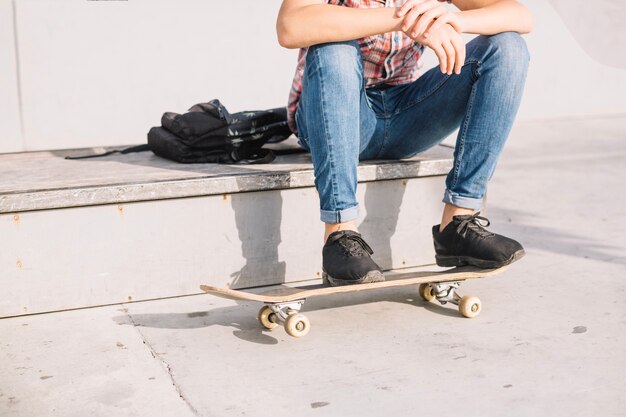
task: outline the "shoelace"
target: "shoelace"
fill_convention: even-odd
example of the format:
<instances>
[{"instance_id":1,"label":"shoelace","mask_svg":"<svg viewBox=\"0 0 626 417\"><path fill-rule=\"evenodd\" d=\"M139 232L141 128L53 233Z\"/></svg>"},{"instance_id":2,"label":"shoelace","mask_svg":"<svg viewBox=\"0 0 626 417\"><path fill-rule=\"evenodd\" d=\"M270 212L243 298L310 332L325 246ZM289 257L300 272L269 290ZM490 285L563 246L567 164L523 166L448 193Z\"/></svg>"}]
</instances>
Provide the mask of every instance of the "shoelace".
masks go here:
<instances>
[{"instance_id":1,"label":"shoelace","mask_svg":"<svg viewBox=\"0 0 626 417\"><path fill-rule=\"evenodd\" d=\"M344 234L339 234L333 237L332 242L338 241L338 244L344 248L350 255L358 256L363 255L363 251L366 250L370 255L373 254L373 250L371 248L364 240L360 235Z\"/></svg>"},{"instance_id":2,"label":"shoelace","mask_svg":"<svg viewBox=\"0 0 626 417\"><path fill-rule=\"evenodd\" d=\"M469 230L476 232L480 237L487 237L495 235L484 228L490 226L490 222L486 217L480 216L480 212L475 213L475 214L467 216L461 222L457 228L456 231L458 234L465 238Z\"/></svg>"}]
</instances>

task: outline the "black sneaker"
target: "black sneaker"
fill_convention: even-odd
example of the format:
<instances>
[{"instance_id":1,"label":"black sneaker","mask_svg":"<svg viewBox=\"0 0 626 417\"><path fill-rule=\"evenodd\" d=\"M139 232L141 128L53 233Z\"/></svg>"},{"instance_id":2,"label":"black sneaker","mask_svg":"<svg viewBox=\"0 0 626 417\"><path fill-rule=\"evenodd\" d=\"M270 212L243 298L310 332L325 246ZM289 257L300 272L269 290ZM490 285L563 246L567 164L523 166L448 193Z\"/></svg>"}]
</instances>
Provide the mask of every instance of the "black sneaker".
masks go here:
<instances>
[{"instance_id":1,"label":"black sneaker","mask_svg":"<svg viewBox=\"0 0 626 417\"><path fill-rule=\"evenodd\" d=\"M373 251L358 232L350 230L340 230L330 234L323 248L323 279L332 286L336 286L367 283L384 281L384 276L381 269L371 258Z\"/></svg>"},{"instance_id":2,"label":"black sneaker","mask_svg":"<svg viewBox=\"0 0 626 417\"><path fill-rule=\"evenodd\" d=\"M490 225L489 220L477 213L473 215L464 215L454 216L452 222L445 227L443 231L439 232L439 225L435 225L432 230L435 249L437 265L444 267L451 267L471 265L483 268L495 268L510 264L524 256L525 252L521 244L514 240L488 231L484 228Z\"/></svg>"}]
</instances>

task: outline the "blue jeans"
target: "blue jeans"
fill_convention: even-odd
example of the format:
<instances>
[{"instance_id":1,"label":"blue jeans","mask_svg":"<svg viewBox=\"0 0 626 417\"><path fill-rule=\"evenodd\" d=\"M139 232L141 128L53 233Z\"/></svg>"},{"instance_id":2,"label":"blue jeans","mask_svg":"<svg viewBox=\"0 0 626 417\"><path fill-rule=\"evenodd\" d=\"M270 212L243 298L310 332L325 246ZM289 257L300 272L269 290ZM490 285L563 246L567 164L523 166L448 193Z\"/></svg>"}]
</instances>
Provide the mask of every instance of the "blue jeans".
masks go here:
<instances>
[{"instance_id":1,"label":"blue jeans","mask_svg":"<svg viewBox=\"0 0 626 417\"><path fill-rule=\"evenodd\" d=\"M295 115L300 145L311 152L314 167L315 183L320 198L321 220L327 223L347 222L359 218L359 207L356 197L358 161L363 160L408 158L437 144L458 128L453 167L447 176L443 202L464 208L480 209L487 185L494 172L498 158L510 131L521 100L528 67L529 55L525 42L518 33L507 32L496 35L476 37L467 44L467 57L460 75L443 75L437 67L429 70L414 82L401 85L366 88L360 49L356 41L334 42L311 46L308 51L300 101Z\"/></svg>"}]
</instances>

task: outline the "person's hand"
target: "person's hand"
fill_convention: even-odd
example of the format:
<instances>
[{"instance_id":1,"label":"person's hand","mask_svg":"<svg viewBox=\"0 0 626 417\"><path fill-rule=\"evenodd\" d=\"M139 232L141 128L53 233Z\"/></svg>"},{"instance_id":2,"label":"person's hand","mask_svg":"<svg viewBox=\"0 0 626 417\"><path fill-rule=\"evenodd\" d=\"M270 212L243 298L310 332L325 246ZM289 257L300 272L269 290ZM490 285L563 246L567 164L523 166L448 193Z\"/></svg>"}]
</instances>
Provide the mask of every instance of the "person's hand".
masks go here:
<instances>
[{"instance_id":1,"label":"person's hand","mask_svg":"<svg viewBox=\"0 0 626 417\"><path fill-rule=\"evenodd\" d=\"M412 38L428 37L432 33L437 31L446 24L450 25L460 33L462 32L459 20L459 14L450 12L441 2L434 0L407 0L405 4L397 10L396 17L404 17L402 24L402 31Z\"/></svg>"},{"instance_id":2,"label":"person's hand","mask_svg":"<svg viewBox=\"0 0 626 417\"><path fill-rule=\"evenodd\" d=\"M433 50L439 60L441 72L451 75L453 71L459 75L464 62L466 53L464 41L461 34L459 14L447 12L449 10L436 0L408 0L397 12L397 17L404 17L401 27L404 33L415 41Z\"/></svg>"},{"instance_id":3,"label":"person's hand","mask_svg":"<svg viewBox=\"0 0 626 417\"><path fill-rule=\"evenodd\" d=\"M441 72L450 75L454 72L456 74L460 74L465 61L466 53L466 48L465 43L461 35L450 24L445 24L435 31L432 31L428 37L423 36L418 39L412 38L418 42L434 51L439 61Z\"/></svg>"}]
</instances>

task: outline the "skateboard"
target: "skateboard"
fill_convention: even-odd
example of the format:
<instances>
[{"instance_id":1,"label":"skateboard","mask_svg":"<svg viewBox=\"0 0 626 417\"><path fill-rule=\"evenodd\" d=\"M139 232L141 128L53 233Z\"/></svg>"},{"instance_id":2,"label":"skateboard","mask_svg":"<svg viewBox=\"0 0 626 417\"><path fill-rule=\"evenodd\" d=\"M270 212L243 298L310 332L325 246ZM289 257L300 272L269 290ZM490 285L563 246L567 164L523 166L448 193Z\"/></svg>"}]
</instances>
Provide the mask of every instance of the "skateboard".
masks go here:
<instances>
[{"instance_id":1,"label":"skateboard","mask_svg":"<svg viewBox=\"0 0 626 417\"><path fill-rule=\"evenodd\" d=\"M331 287L326 282L321 285L311 285L300 287L281 287L258 293L254 293L247 291L201 285L200 289L205 292L219 297L241 301L252 301L265 303L258 313L258 321L266 329L270 330L281 324L289 335L295 337L303 337L309 332L311 325L309 319L304 315L300 311L306 299L313 297L403 286L419 285L418 294L424 300L429 302L435 300L443 305L450 303L458 306L459 313L468 318L476 317L481 311L482 305L480 299L474 296L460 296L456 291L464 280L493 276L505 271L510 265L498 268L484 269L471 266L458 267L441 271L414 271L410 272L394 271L385 272L385 281L381 282Z\"/></svg>"}]
</instances>

